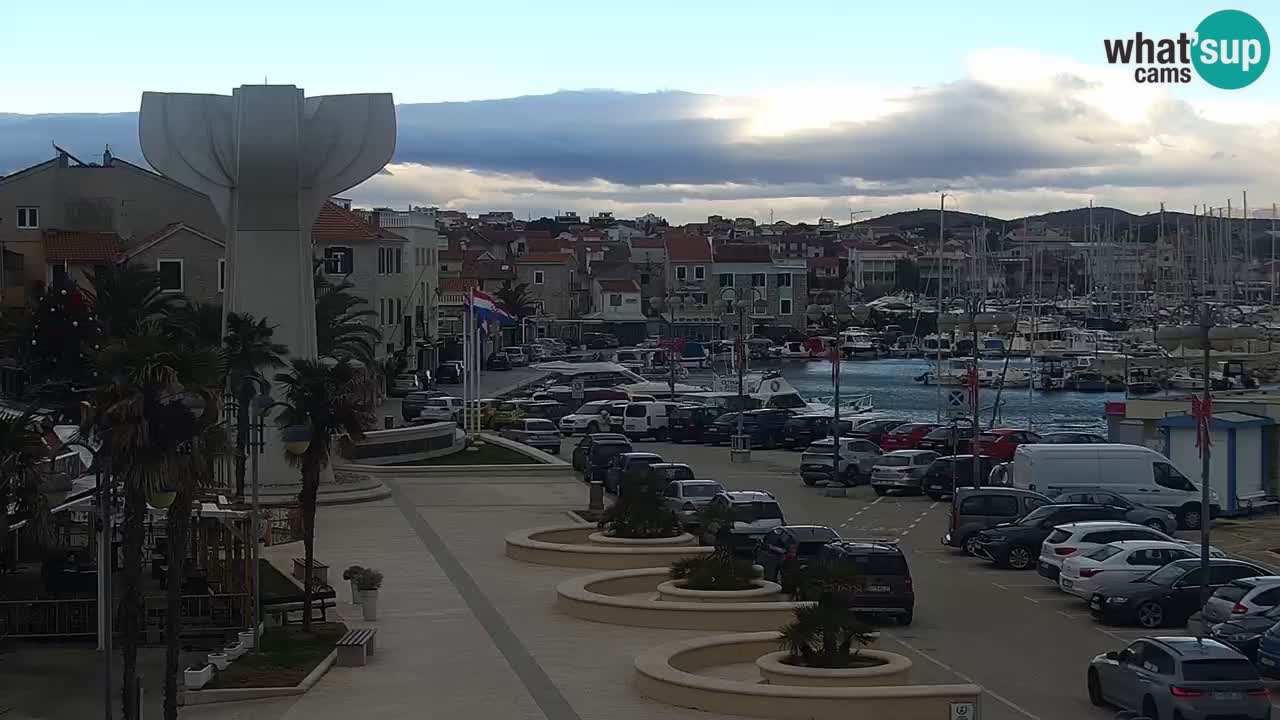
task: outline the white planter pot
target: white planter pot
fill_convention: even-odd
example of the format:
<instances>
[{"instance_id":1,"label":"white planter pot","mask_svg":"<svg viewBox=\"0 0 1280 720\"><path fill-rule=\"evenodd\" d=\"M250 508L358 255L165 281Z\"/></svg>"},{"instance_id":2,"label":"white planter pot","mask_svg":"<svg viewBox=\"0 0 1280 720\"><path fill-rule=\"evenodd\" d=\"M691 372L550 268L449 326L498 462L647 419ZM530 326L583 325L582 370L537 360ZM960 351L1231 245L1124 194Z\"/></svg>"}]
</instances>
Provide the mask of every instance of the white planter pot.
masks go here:
<instances>
[{"instance_id":1,"label":"white planter pot","mask_svg":"<svg viewBox=\"0 0 1280 720\"><path fill-rule=\"evenodd\" d=\"M246 649L242 644L238 643L234 645L228 646L224 649L225 655L232 661L239 659L246 651Z\"/></svg>"},{"instance_id":2,"label":"white planter pot","mask_svg":"<svg viewBox=\"0 0 1280 720\"><path fill-rule=\"evenodd\" d=\"M214 653L208 653L207 658L208 662L214 666L218 670L225 670L229 665L231 660L225 653L219 652Z\"/></svg>"},{"instance_id":3,"label":"white planter pot","mask_svg":"<svg viewBox=\"0 0 1280 720\"><path fill-rule=\"evenodd\" d=\"M366 621L373 621L377 619L377 610L378 590L364 590L359 592L360 602L362 606L363 616Z\"/></svg>"},{"instance_id":4,"label":"white planter pot","mask_svg":"<svg viewBox=\"0 0 1280 720\"><path fill-rule=\"evenodd\" d=\"M184 672L184 686L188 689L195 690L199 690L212 679L214 668L213 664L207 664L199 669L186 669Z\"/></svg>"},{"instance_id":5,"label":"white planter pot","mask_svg":"<svg viewBox=\"0 0 1280 720\"><path fill-rule=\"evenodd\" d=\"M255 635L251 629L243 632L238 633L239 644L247 650L254 648L256 644Z\"/></svg>"},{"instance_id":6,"label":"white planter pot","mask_svg":"<svg viewBox=\"0 0 1280 720\"><path fill-rule=\"evenodd\" d=\"M354 579L349 581L350 585L352 600L353 604L361 604L360 592L357 587Z\"/></svg>"}]
</instances>

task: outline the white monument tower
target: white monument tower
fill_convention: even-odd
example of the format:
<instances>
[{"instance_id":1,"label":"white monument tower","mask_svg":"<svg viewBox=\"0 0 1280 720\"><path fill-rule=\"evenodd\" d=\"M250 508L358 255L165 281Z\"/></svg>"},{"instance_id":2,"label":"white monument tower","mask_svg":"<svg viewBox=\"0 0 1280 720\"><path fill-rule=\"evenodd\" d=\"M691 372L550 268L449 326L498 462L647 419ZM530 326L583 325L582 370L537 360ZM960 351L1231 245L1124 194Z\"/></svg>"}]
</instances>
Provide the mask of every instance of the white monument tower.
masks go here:
<instances>
[{"instance_id":1,"label":"white monument tower","mask_svg":"<svg viewBox=\"0 0 1280 720\"><path fill-rule=\"evenodd\" d=\"M324 201L370 177L392 158L396 137L395 107L390 93L305 97L302 90L292 85L246 85L227 95L144 92L139 119L140 146L149 165L168 177L208 195L226 227L227 240L225 311L246 312L276 324L275 340L289 346L292 357L317 357L311 228ZM298 471L287 467L277 433L268 431L262 459L263 494L293 495L299 486Z\"/></svg>"}]
</instances>

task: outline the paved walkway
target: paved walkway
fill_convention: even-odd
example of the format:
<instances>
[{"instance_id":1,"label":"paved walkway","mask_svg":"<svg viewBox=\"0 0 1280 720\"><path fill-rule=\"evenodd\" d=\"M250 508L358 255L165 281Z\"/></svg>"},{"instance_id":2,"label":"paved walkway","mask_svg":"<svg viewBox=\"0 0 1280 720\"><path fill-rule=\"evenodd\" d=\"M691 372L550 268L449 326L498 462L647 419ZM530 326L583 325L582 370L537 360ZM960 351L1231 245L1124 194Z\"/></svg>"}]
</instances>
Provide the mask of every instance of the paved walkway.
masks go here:
<instances>
[{"instance_id":1,"label":"paved walkway","mask_svg":"<svg viewBox=\"0 0 1280 720\"><path fill-rule=\"evenodd\" d=\"M561 580L585 572L523 564L505 558L502 537L513 529L568 522L563 508L584 505L586 489L578 480L503 478L391 480L392 498L363 505L320 508L316 555L336 572L353 563L379 568L386 577L380 597L378 652L364 668L334 668L310 693L297 698L194 707L184 710L183 718L227 720L320 720L356 717L566 720L647 720L658 717L680 720L706 720L714 716L653 703L638 696L630 686L634 655L659 643L689 637L688 632L619 627L584 622L556 613L554 587ZM352 625L362 625L358 607L347 604L349 591L340 586L338 611ZM297 553L294 547L271 548L272 560L282 564Z\"/></svg>"}]
</instances>

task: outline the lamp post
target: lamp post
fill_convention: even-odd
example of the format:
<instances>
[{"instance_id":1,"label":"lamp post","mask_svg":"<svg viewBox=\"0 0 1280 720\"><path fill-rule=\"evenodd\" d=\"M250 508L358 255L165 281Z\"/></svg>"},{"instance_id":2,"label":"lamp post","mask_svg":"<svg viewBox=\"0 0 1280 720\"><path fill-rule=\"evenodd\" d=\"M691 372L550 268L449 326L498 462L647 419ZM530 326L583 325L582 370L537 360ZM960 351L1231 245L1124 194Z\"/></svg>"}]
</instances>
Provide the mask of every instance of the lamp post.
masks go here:
<instances>
[{"instance_id":1,"label":"lamp post","mask_svg":"<svg viewBox=\"0 0 1280 720\"><path fill-rule=\"evenodd\" d=\"M740 289L731 287L722 290L719 297L723 301L733 303L733 309L738 313L738 323L735 335L735 357L738 379L738 409L736 434L731 444L731 461L749 461L750 443L743 435L743 414L745 410L744 374L745 370L745 338L744 334L747 305L741 302ZM746 294L752 299L752 305L767 304L766 296L759 288L749 287Z\"/></svg>"},{"instance_id":2,"label":"lamp post","mask_svg":"<svg viewBox=\"0 0 1280 720\"><path fill-rule=\"evenodd\" d=\"M691 303L692 291L678 290L667 294L660 298L656 298L659 317L666 313L667 335L667 340L663 345L667 352L667 360L669 372L669 389L672 401L676 395L677 368L678 358L683 349L683 339L676 339L674 325L676 311Z\"/></svg>"},{"instance_id":3,"label":"lamp post","mask_svg":"<svg viewBox=\"0 0 1280 720\"><path fill-rule=\"evenodd\" d=\"M1163 326L1156 331L1156 342L1167 350L1182 348L1202 349L1202 385L1200 397L1192 400L1193 413L1197 419L1197 440L1201 461L1201 498L1199 519L1202 573L1207 580L1209 573L1209 559L1212 491L1210 485L1212 405L1211 389L1211 349L1230 350L1236 340L1250 339L1257 336L1256 328L1240 325L1216 327L1212 307L1208 301L1198 303L1199 321L1197 325ZM1243 320L1243 312L1234 305L1219 306L1220 320L1227 322ZM1206 581L1201 587L1200 608L1204 607L1212 591ZM1184 305L1177 310L1185 312L1193 310L1191 306ZM1203 622L1199 632L1204 632Z\"/></svg>"},{"instance_id":4,"label":"lamp post","mask_svg":"<svg viewBox=\"0 0 1280 720\"><path fill-rule=\"evenodd\" d=\"M111 606L112 580L114 553L112 545L113 525L113 506L110 487L103 482L102 468L98 456L98 450L81 441L74 440L63 443L65 447L81 447L91 455L95 478L101 533L98 556L99 595L98 606L98 620L99 648L103 653L103 703L104 719L112 719L111 663L113 631Z\"/></svg>"},{"instance_id":5,"label":"lamp post","mask_svg":"<svg viewBox=\"0 0 1280 720\"><path fill-rule=\"evenodd\" d=\"M251 630L254 636L254 653L258 652L260 647L259 627L261 619L260 564L260 540L259 453L265 447L264 428L265 414L276 407L289 407L286 403L272 400L270 395L256 395L252 401L250 409L252 434L251 439L251 536L253 540L251 556L253 597L251 621ZM296 456L304 454L310 447L310 428L303 425L294 425L283 429L283 442L286 452Z\"/></svg>"}]
</instances>

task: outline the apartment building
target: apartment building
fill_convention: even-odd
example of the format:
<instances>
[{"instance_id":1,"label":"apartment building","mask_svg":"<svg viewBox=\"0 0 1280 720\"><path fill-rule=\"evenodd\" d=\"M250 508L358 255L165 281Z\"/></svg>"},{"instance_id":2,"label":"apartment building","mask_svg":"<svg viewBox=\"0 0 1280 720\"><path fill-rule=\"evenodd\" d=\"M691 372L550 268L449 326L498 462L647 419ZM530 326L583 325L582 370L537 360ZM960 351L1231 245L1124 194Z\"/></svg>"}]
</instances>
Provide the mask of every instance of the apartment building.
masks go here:
<instances>
[{"instance_id":1,"label":"apartment building","mask_svg":"<svg viewBox=\"0 0 1280 720\"><path fill-rule=\"evenodd\" d=\"M804 329L806 323L804 312L808 295L807 279L808 269L806 260L799 258L773 258L768 245L761 243L736 243L720 245L714 249L714 266L717 290L713 302L725 316L726 324L738 331L754 334L770 326ZM748 309L740 312L746 322L740 329L739 318L741 303L749 303Z\"/></svg>"},{"instance_id":2,"label":"apartment building","mask_svg":"<svg viewBox=\"0 0 1280 720\"><path fill-rule=\"evenodd\" d=\"M904 243L894 242L878 244L873 241L850 240L843 245L847 253L850 285L865 297L872 297L891 293L900 287L898 273L901 262L912 257L912 249Z\"/></svg>"},{"instance_id":3,"label":"apartment building","mask_svg":"<svg viewBox=\"0 0 1280 720\"><path fill-rule=\"evenodd\" d=\"M440 273L440 260L442 252L448 248L446 238L438 231L436 212L427 212L418 207L405 211L380 208L370 211L356 211L373 225L403 237L407 242L404 252L412 258L412 265L407 268L409 295L404 307L411 309L412 323L412 340L418 349L419 363L431 368L438 364Z\"/></svg>"},{"instance_id":4,"label":"apartment building","mask_svg":"<svg viewBox=\"0 0 1280 720\"><path fill-rule=\"evenodd\" d=\"M515 259L516 282L526 284L530 295L536 298L540 306L539 326L544 327L543 323L551 320L576 318L579 313L578 294L568 291L579 281L576 276L577 264L575 256L567 253L531 253Z\"/></svg>"}]
</instances>

